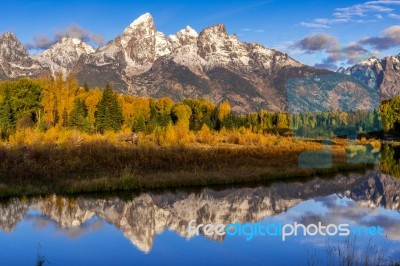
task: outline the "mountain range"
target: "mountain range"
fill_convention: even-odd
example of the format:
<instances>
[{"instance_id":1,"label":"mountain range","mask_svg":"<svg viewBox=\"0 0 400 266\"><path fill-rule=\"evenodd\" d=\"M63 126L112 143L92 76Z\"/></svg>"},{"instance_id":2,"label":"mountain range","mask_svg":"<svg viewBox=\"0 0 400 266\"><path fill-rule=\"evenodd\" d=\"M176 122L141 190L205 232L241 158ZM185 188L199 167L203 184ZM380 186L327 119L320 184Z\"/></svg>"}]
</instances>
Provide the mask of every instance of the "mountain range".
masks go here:
<instances>
[{"instance_id":1,"label":"mountain range","mask_svg":"<svg viewBox=\"0 0 400 266\"><path fill-rule=\"evenodd\" d=\"M24 47L12 33L6 33L0 36L0 80L28 77L54 76L58 73L74 75L82 85L85 81L90 86L104 87L108 82L119 92L145 97L153 97L158 98L167 96L175 100L181 100L185 98L205 98L217 103L226 100L230 102L233 111L241 113L258 110L262 108L272 111L280 111L287 110L286 90L285 85L288 79L293 78L327 74L332 73L328 70L315 68L302 64L284 53L268 48L256 43L241 42L236 35L229 35L223 24L212 25L198 33L189 26L168 37L163 33L156 30L152 16L148 12L135 20L121 34L105 45L95 49L80 39L64 37L47 50L31 56ZM389 57L381 60L373 58L347 69L338 69L339 73L353 75L368 82L376 82L384 99L393 97L400 94L400 88L396 86L399 81L399 57Z\"/></svg>"}]
</instances>

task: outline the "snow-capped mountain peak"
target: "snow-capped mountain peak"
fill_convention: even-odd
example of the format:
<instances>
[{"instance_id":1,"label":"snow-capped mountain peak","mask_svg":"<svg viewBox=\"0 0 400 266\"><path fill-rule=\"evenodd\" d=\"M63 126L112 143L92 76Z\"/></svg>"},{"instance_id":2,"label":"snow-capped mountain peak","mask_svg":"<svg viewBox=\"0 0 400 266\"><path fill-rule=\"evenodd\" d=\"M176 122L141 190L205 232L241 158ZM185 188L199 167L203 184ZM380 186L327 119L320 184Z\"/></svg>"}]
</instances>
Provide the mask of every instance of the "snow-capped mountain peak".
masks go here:
<instances>
[{"instance_id":1,"label":"snow-capped mountain peak","mask_svg":"<svg viewBox=\"0 0 400 266\"><path fill-rule=\"evenodd\" d=\"M152 16L148 12L135 20L125 29L119 40L120 46L126 62L127 68L124 72L129 76L143 72L149 69L157 56L156 46L158 45L159 51L160 54L164 54L165 38L163 34L159 34L156 30ZM158 44L156 44L156 38L158 35Z\"/></svg>"},{"instance_id":2,"label":"snow-capped mountain peak","mask_svg":"<svg viewBox=\"0 0 400 266\"><path fill-rule=\"evenodd\" d=\"M33 56L36 59L45 67L49 67L53 75L57 73L61 73L64 75L68 74L70 70L77 62L82 55L87 55L92 53L96 50L94 48L80 39L76 38L66 37L62 37L60 40L47 50L37 55Z\"/></svg>"},{"instance_id":3,"label":"snow-capped mountain peak","mask_svg":"<svg viewBox=\"0 0 400 266\"><path fill-rule=\"evenodd\" d=\"M154 26L154 21L152 15L150 13L146 13L140 16L131 23L127 29L131 28L135 28L141 25L145 24L149 25L153 24Z\"/></svg>"},{"instance_id":4,"label":"snow-capped mountain peak","mask_svg":"<svg viewBox=\"0 0 400 266\"><path fill-rule=\"evenodd\" d=\"M25 48L13 33L7 32L0 36L0 78L3 76L14 78L21 76L33 76L31 77L42 75L45 71L39 63L31 58Z\"/></svg>"},{"instance_id":5,"label":"snow-capped mountain peak","mask_svg":"<svg viewBox=\"0 0 400 266\"><path fill-rule=\"evenodd\" d=\"M76 49L77 53L82 54L86 53L87 54L93 53L96 50L90 45L78 38L64 37L62 37L58 43L55 45L59 44L59 47L62 47L66 49Z\"/></svg>"},{"instance_id":6,"label":"snow-capped mountain peak","mask_svg":"<svg viewBox=\"0 0 400 266\"><path fill-rule=\"evenodd\" d=\"M192 43L196 41L198 36L198 33L193 29L189 26L187 26L183 29L182 29L175 34L174 35L170 35L168 39L168 42L172 49L176 49L182 46L184 46Z\"/></svg>"},{"instance_id":7,"label":"snow-capped mountain peak","mask_svg":"<svg viewBox=\"0 0 400 266\"><path fill-rule=\"evenodd\" d=\"M171 49L167 39L166 38L164 33L160 32L156 32L155 41L155 48L156 56L157 58L162 56L167 55L171 52Z\"/></svg>"},{"instance_id":8,"label":"snow-capped mountain peak","mask_svg":"<svg viewBox=\"0 0 400 266\"><path fill-rule=\"evenodd\" d=\"M379 89L381 101L382 100L390 99L396 96L400 95L400 63L399 56L387 56L387 57L380 59L373 57L366 60L362 61L355 65L350 67L340 73L346 74L357 78L366 84L377 89Z\"/></svg>"},{"instance_id":9,"label":"snow-capped mountain peak","mask_svg":"<svg viewBox=\"0 0 400 266\"><path fill-rule=\"evenodd\" d=\"M0 58L8 59L10 60L14 60L22 56L27 56L28 54L26 50L13 33L9 32L7 32L2 35L0 35ZM19 53L14 53L17 52Z\"/></svg>"},{"instance_id":10,"label":"snow-capped mountain peak","mask_svg":"<svg viewBox=\"0 0 400 266\"><path fill-rule=\"evenodd\" d=\"M370 58L369 58L363 61L359 62L359 65L364 65L371 66L377 63L379 63L379 59L376 57L372 57Z\"/></svg>"},{"instance_id":11,"label":"snow-capped mountain peak","mask_svg":"<svg viewBox=\"0 0 400 266\"><path fill-rule=\"evenodd\" d=\"M138 41L136 38L139 33L140 37L146 38L149 37L154 36L156 32L154 22L152 17L149 13L145 13L147 14L142 15L131 23L124 31L121 37L121 43L124 48L125 48L131 44L133 38L133 41Z\"/></svg>"}]
</instances>

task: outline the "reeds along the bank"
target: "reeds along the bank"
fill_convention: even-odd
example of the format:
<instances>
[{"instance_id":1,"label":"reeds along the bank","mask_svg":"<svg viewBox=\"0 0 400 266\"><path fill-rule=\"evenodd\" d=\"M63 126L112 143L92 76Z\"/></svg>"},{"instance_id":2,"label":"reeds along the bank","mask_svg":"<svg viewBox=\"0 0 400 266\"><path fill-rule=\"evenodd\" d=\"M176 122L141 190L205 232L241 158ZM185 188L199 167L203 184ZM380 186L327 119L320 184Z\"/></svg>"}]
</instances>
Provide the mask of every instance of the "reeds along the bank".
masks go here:
<instances>
[{"instance_id":1,"label":"reeds along the bank","mask_svg":"<svg viewBox=\"0 0 400 266\"><path fill-rule=\"evenodd\" d=\"M393 261L392 259L385 254L386 249L382 245L381 243L377 244L372 241L372 239L369 239L365 246L363 242L355 236L350 238L350 236L334 245L328 238L325 243L325 249L319 252L315 249L314 251L306 250L307 261L307 265L311 266L324 265L333 266L337 265L342 266L384 266L382 265L391 266L395 266L400 265L400 262Z\"/></svg>"},{"instance_id":2,"label":"reeds along the bank","mask_svg":"<svg viewBox=\"0 0 400 266\"><path fill-rule=\"evenodd\" d=\"M321 148L321 144L316 141L300 141L287 137L278 137L274 135L265 135L248 132L232 132L224 131L217 133L207 131L199 132L200 135L187 135L187 143L183 143L181 138L170 138L168 144L159 142L163 135L139 135L134 143L124 141L131 139L120 135L132 133L107 133L103 135L87 135L74 131L56 131L44 133L25 131L10 142L0 146L0 196L16 194L54 193L59 192L72 193L90 191L126 190L140 188L164 188L169 187L256 182L273 178L287 178L299 176L308 176L318 173L329 173L342 169L353 169L354 165L346 164L344 143L334 144L334 168L325 170L301 169L298 165L298 155L305 150ZM205 141L209 137L213 141ZM25 138L20 137L24 134Z\"/></svg>"},{"instance_id":3,"label":"reeds along the bank","mask_svg":"<svg viewBox=\"0 0 400 266\"><path fill-rule=\"evenodd\" d=\"M297 167L297 155L301 152L308 149L318 149L320 145L314 142L296 141L287 137L266 136L252 133L244 134L228 132L213 136L216 140L211 144L203 144L196 141L185 145L177 141L164 146L159 145L157 137L147 136L140 136L137 144L117 142L118 136L112 135L101 135L88 137L77 132L66 132L56 138L49 140L42 136L25 136L24 141L15 141L0 147L0 167L3 177L7 176L15 178L49 178L68 176L79 174L83 175L93 173L116 173L128 168L141 171L152 170L168 171L200 169L215 170L233 167L249 166L269 167L273 166L292 167Z\"/></svg>"}]
</instances>

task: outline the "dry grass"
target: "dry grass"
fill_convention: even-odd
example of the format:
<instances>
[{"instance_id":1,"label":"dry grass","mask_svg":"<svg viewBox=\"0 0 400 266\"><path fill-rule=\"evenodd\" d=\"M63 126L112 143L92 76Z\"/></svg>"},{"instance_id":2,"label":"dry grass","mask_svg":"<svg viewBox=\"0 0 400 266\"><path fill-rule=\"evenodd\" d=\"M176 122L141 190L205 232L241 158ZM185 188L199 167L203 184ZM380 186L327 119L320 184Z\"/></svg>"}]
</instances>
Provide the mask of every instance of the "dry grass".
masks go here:
<instances>
[{"instance_id":1,"label":"dry grass","mask_svg":"<svg viewBox=\"0 0 400 266\"><path fill-rule=\"evenodd\" d=\"M37 133L28 139L18 136L8 144L0 145L0 196L26 195L52 193L70 193L160 188L257 182L280 178L290 178L335 172L340 170L362 168L366 165L350 165L346 163L345 142L339 139L333 144L334 156L334 167L327 169L303 169L298 167L298 156L302 151L322 148L318 141L301 141L290 138L242 132L201 133L200 141L189 136L190 143L171 142L164 146L158 142L158 137L153 135L141 136L137 144L117 142L118 134L110 134L89 136L72 131L67 132L51 132L51 137ZM212 141L204 140L212 134ZM23 134L32 134L31 131Z\"/></svg>"},{"instance_id":2,"label":"dry grass","mask_svg":"<svg viewBox=\"0 0 400 266\"><path fill-rule=\"evenodd\" d=\"M204 128L196 134L187 131L183 136L176 137L174 129L170 127L168 132L163 131L150 135L139 135L139 140L136 144L117 141L122 134L130 134L129 129L118 133L107 133L103 135L89 135L74 131L50 130L44 133L33 130L20 131L12 137L9 143L0 144L0 197L52 193L72 193L125 190L193 186L233 184L262 181L281 178L290 178L332 173L344 170L365 168L365 165L346 164L346 141L338 139L333 142L334 162L332 169L303 169L298 166L298 155L306 150L316 150L322 147L320 141L305 141L271 135L256 134L245 130L212 132Z\"/></svg>"}]
</instances>

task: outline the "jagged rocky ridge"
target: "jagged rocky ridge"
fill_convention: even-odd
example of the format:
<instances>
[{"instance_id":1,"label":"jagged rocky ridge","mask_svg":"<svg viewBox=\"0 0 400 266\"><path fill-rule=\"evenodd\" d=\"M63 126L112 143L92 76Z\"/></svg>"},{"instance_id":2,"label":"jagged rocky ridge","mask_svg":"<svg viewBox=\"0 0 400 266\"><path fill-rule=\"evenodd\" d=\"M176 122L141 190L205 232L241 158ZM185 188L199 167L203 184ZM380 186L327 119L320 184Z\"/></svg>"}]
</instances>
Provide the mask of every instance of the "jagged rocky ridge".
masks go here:
<instances>
[{"instance_id":1,"label":"jagged rocky ridge","mask_svg":"<svg viewBox=\"0 0 400 266\"><path fill-rule=\"evenodd\" d=\"M69 38L63 38L48 50L31 57L11 33L4 34L1 38L0 44L12 41L16 44L7 46L16 49L7 51L17 60L0 54L0 79L23 77L33 77L50 73L54 75L58 72L75 75L81 83L87 82L89 85L102 87L109 82L121 92L142 96L162 97L167 95L177 101L189 97L200 97L209 99L217 103L223 100L229 100L235 111L244 112L265 108L275 111L284 110L287 106L285 95L285 82L288 78L320 74L328 72L303 65L285 54L258 44L241 42L236 35L229 35L223 24L211 26L198 33L189 26L168 37L156 30L152 16L148 13L141 16L126 28L121 35L96 50L80 40Z\"/></svg>"},{"instance_id":2,"label":"jagged rocky ridge","mask_svg":"<svg viewBox=\"0 0 400 266\"><path fill-rule=\"evenodd\" d=\"M374 86L379 89L379 92L381 100L385 100L390 99L396 96L400 95L400 55L395 56L388 56L382 59L379 59L375 57L372 57L346 69L342 68L339 69L338 72L355 77L372 87Z\"/></svg>"},{"instance_id":3,"label":"jagged rocky ridge","mask_svg":"<svg viewBox=\"0 0 400 266\"><path fill-rule=\"evenodd\" d=\"M34 55L33 58L37 60L41 65L50 69L53 76L59 73L63 74L65 76L69 74L71 68L75 66L81 55L93 53L95 49L86 43L81 40L76 38L66 37L62 37L59 42L55 44L49 49L37 55Z\"/></svg>"},{"instance_id":4,"label":"jagged rocky ridge","mask_svg":"<svg viewBox=\"0 0 400 266\"><path fill-rule=\"evenodd\" d=\"M247 188L234 188L218 191L207 188L197 192L189 192L143 193L132 199L125 201L118 198L98 199L79 197L75 199L53 196L33 199L29 201L15 199L0 205L0 229L9 232L27 215L29 209L37 210L43 215L42 219L55 222L66 232L83 228L88 221L94 217L104 220L122 231L126 237L139 249L145 252L149 252L157 235L168 229L176 232L183 237L188 238L192 237L187 230L188 222L193 219L198 223L228 224L236 221L242 223L259 221L286 211L290 208L304 201L315 198L324 197L334 194L354 200L359 205L374 208L380 206L393 210L400 210L400 193L398 189L400 181L376 171L371 171L364 174L352 174L345 176L340 174L331 179L322 179L318 178L305 182L292 182L288 183L276 182L267 187Z\"/></svg>"},{"instance_id":5,"label":"jagged rocky ridge","mask_svg":"<svg viewBox=\"0 0 400 266\"><path fill-rule=\"evenodd\" d=\"M31 58L26 49L12 33L6 33L0 36L0 80L17 78L20 77L36 77L48 75L49 73L48 69L44 68L39 62Z\"/></svg>"}]
</instances>

